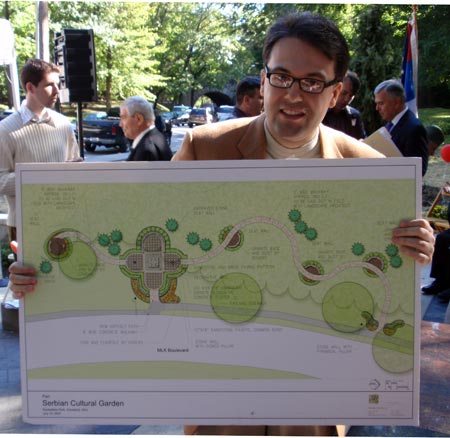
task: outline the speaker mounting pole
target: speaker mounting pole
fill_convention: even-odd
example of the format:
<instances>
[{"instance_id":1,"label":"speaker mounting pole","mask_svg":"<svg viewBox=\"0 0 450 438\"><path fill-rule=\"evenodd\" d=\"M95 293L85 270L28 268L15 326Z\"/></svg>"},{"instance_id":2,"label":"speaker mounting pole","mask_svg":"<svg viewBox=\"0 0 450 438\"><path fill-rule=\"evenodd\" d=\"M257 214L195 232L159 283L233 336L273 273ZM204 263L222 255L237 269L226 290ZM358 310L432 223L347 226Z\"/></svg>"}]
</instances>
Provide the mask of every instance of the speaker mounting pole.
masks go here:
<instances>
[{"instance_id":1,"label":"speaker mounting pole","mask_svg":"<svg viewBox=\"0 0 450 438\"><path fill-rule=\"evenodd\" d=\"M92 29L64 29L60 32L56 33L54 55L55 53L55 63L60 69L60 99L61 103L77 103L77 115L78 141L81 157L84 157L83 134L82 104L88 102L95 102L98 100L96 80L96 63L95 56L94 35Z\"/></svg>"}]
</instances>

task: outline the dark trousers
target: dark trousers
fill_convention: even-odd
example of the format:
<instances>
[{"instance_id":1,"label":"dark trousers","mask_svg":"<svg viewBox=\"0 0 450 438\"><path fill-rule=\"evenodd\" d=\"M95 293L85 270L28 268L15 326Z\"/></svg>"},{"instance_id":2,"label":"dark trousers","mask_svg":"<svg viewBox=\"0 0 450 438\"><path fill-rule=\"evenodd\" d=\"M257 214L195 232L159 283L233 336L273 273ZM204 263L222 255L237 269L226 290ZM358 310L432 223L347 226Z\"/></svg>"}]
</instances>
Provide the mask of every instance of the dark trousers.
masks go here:
<instances>
[{"instance_id":1,"label":"dark trousers","mask_svg":"<svg viewBox=\"0 0 450 438\"><path fill-rule=\"evenodd\" d=\"M336 426L215 426L185 426L184 431L185 435L226 435L230 436L234 435L247 436L251 435L256 436L321 436L337 436Z\"/></svg>"},{"instance_id":2,"label":"dark trousers","mask_svg":"<svg viewBox=\"0 0 450 438\"><path fill-rule=\"evenodd\" d=\"M435 279L438 284L444 289L450 288L450 229L437 234L436 238L433 257L432 258L432 262L430 276Z\"/></svg>"}]
</instances>

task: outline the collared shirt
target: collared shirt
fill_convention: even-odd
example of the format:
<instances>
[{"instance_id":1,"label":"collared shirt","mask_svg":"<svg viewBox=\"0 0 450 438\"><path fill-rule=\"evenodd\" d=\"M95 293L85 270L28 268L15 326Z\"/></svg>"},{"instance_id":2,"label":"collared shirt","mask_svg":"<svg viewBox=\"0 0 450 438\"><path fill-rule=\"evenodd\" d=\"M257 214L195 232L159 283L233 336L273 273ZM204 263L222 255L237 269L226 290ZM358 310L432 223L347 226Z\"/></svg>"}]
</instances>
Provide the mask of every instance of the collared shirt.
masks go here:
<instances>
[{"instance_id":1,"label":"collared shirt","mask_svg":"<svg viewBox=\"0 0 450 438\"><path fill-rule=\"evenodd\" d=\"M131 149L135 149L143 137L149 132L156 127L155 126L154 124L143 131L134 139L132 144Z\"/></svg>"},{"instance_id":2,"label":"collared shirt","mask_svg":"<svg viewBox=\"0 0 450 438\"><path fill-rule=\"evenodd\" d=\"M21 105L19 112L21 116L23 124L24 126L28 123L47 123L55 127L55 124L46 107L42 112L40 117L30 110L26 104L26 100L24 100Z\"/></svg>"},{"instance_id":3,"label":"collared shirt","mask_svg":"<svg viewBox=\"0 0 450 438\"><path fill-rule=\"evenodd\" d=\"M235 106L232 113L235 118L248 117L250 116L247 114L237 106Z\"/></svg>"},{"instance_id":4,"label":"collared shirt","mask_svg":"<svg viewBox=\"0 0 450 438\"><path fill-rule=\"evenodd\" d=\"M404 114L408 111L408 107L406 105L405 108L399 113L391 120L392 126L390 130L392 130Z\"/></svg>"},{"instance_id":5,"label":"collared shirt","mask_svg":"<svg viewBox=\"0 0 450 438\"><path fill-rule=\"evenodd\" d=\"M15 190L15 167L17 163L44 163L72 161L80 161L80 151L70 121L63 115L47 107L39 119L23 102L20 109L7 117L0 122L0 195L4 195L8 203L8 212L7 225L12 226L16 225L15 209L16 205Z\"/></svg>"}]
</instances>

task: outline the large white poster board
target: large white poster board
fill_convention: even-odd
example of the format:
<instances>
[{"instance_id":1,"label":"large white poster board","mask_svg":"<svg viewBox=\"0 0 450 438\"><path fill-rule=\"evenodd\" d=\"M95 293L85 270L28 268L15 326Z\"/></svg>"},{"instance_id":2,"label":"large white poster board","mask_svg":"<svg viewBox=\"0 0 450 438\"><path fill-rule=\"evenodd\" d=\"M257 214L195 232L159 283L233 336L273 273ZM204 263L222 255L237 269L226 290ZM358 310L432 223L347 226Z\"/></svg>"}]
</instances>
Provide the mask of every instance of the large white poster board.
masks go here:
<instances>
[{"instance_id":1,"label":"large white poster board","mask_svg":"<svg viewBox=\"0 0 450 438\"><path fill-rule=\"evenodd\" d=\"M35 423L161 424L418 424L420 299L418 268L391 243L391 231L403 219L420 215L420 160L407 158L373 159L147 163L20 165L17 169L17 182L20 259L39 270L38 290L26 298L21 308L21 345L24 421Z\"/></svg>"}]
</instances>

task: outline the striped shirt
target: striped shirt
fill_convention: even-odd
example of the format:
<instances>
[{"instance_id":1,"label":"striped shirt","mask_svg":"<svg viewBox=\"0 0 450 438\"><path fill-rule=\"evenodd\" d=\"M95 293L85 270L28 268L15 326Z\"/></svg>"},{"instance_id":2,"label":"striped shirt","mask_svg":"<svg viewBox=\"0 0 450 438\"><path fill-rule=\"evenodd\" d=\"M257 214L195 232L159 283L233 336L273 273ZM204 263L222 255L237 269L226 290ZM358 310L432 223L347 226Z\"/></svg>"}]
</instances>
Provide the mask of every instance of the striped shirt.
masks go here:
<instances>
[{"instance_id":1,"label":"striped shirt","mask_svg":"<svg viewBox=\"0 0 450 438\"><path fill-rule=\"evenodd\" d=\"M0 195L5 195L8 205L8 212L7 225L16 226L15 169L16 163L42 163L76 161L80 157L78 145L69 120L63 115L47 108L43 119L38 120L23 103L21 109L0 122Z\"/></svg>"}]
</instances>

